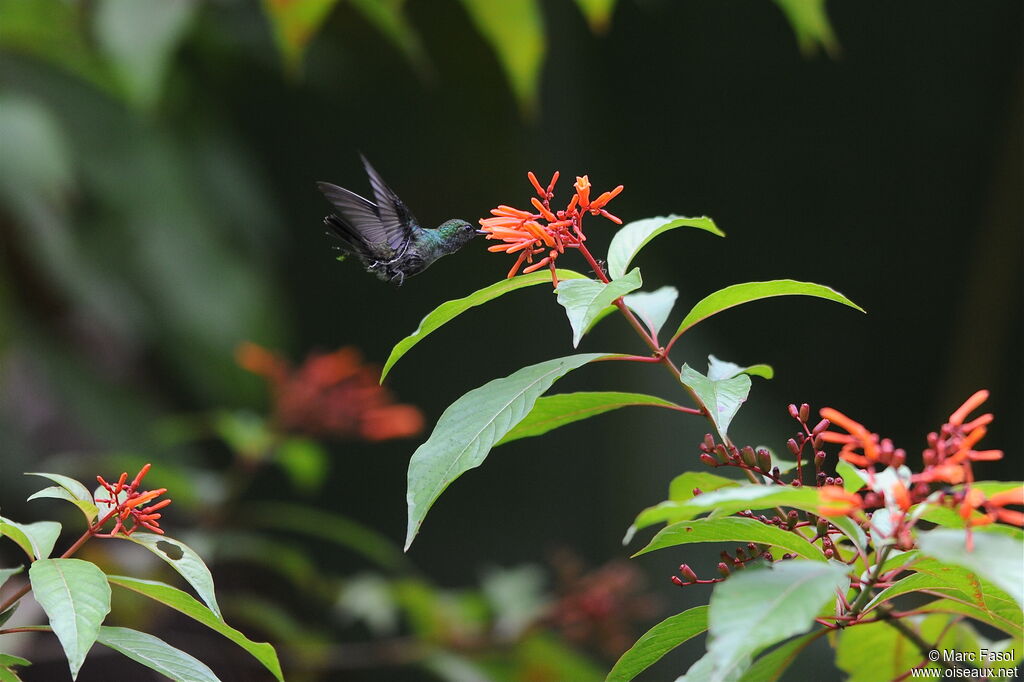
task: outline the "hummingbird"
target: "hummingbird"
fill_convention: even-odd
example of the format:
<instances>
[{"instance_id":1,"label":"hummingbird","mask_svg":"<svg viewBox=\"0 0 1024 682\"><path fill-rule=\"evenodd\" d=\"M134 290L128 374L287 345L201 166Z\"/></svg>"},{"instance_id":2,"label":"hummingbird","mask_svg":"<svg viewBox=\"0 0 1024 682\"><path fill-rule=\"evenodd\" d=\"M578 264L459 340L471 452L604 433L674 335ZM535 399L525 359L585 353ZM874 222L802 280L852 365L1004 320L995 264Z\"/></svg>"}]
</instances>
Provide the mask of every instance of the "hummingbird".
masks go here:
<instances>
[{"instance_id":1,"label":"hummingbird","mask_svg":"<svg viewBox=\"0 0 1024 682\"><path fill-rule=\"evenodd\" d=\"M317 182L316 186L332 205L334 212L324 218L323 222L330 230L330 234L340 239L342 249L347 252L339 260L349 255L357 256L367 271L384 280L400 286L407 277L420 273L441 257L455 252L477 235L478 230L465 220L451 219L432 229L422 227L404 203L385 182L364 156L360 155L376 201L371 201L349 190L327 182Z\"/></svg>"}]
</instances>

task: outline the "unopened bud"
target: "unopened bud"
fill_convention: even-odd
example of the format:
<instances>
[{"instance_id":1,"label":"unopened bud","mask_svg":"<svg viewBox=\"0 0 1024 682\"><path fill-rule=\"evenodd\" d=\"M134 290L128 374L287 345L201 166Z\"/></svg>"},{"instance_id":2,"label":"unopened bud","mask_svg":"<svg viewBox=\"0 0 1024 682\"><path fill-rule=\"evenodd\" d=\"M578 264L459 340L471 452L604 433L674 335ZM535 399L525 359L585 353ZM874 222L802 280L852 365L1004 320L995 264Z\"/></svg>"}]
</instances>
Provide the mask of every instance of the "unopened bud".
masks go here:
<instances>
[{"instance_id":1,"label":"unopened bud","mask_svg":"<svg viewBox=\"0 0 1024 682\"><path fill-rule=\"evenodd\" d=\"M818 517L816 525L816 532L819 537L827 537L828 527L828 522L823 518Z\"/></svg>"},{"instance_id":2,"label":"unopened bud","mask_svg":"<svg viewBox=\"0 0 1024 682\"><path fill-rule=\"evenodd\" d=\"M824 440L820 434L817 434L813 436L812 444L815 450L820 450L823 446Z\"/></svg>"},{"instance_id":3,"label":"unopened bud","mask_svg":"<svg viewBox=\"0 0 1024 682\"><path fill-rule=\"evenodd\" d=\"M771 473L771 478L775 479L779 478L781 474L780 470L778 466L776 466L772 468Z\"/></svg>"},{"instance_id":4,"label":"unopened bud","mask_svg":"<svg viewBox=\"0 0 1024 682\"><path fill-rule=\"evenodd\" d=\"M824 555L827 559L832 559L835 555L835 551L831 548L827 548L823 551Z\"/></svg>"},{"instance_id":5,"label":"unopened bud","mask_svg":"<svg viewBox=\"0 0 1024 682\"><path fill-rule=\"evenodd\" d=\"M787 553L783 555L782 559L785 560L789 560L793 559L797 557L797 554L793 553Z\"/></svg>"},{"instance_id":6,"label":"unopened bud","mask_svg":"<svg viewBox=\"0 0 1024 682\"><path fill-rule=\"evenodd\" d=\"M715 454L719 461L723 463L727 463L729 458L727 448L722 444L718 444L714 450Z\"/></svg>"},{"instance_id":7,"label":"unopened bud","mask_svg":"<svg viewBox=\"0 0 1024 682\"><path fill-rule=\"evenodd\" d=\"M800 452L800 448L796 441L792 438L787 440L786 444L790 451L795 455Z\"/></svg>"},{"instance_id":8,"label":"unopened bud","mask_svg":"<svg viewBox=\"0 0 1024 682\"><path fill-rule=\"evenodd\" d=\"M683 586L684 582L677 576L671 576L671 580L675 585L679 586Z\"/></svg>"},{"instance_id":9,"label":"unopened bud","mask_svg":"<svg viewBox=\"0 0 1024 682\"><path fill-rule=\"evenodd\" d=\"M771 467L771 456L769 451L764 448L760 448L756 451L757 459L757 465L760 470L767 473Z\"/></svg>"},{"instance_id":10,"label":"unopened bud","mask_svg":"<svg viewBox=\"0 0 1024 682\"><path fill-rule=\"evenodd\" d=\"M801 422L806 422L810 417L810 407L807 403L803 403L800 407L799 412L799 418Z\"/></svg>"},{"instance_id":11,"label":"unopened bud","mask_svg":"<svg viewBox=\"0 0 1024 682\"><path fill-rule=\"evenodd\" d=\"M831 423L828 419L823 419L817 423L812 430L812 434L816 436L830 427Z\"/></svg>"},{"instance_id":12,"label":"unopened bud","mask_svg":"<svg viewBox=\"0 0 1024 682\"><path fill-rule=\"evenodd\" d=\"M757 457L753 448L749 446L745 446L740 452L741 457L744 463L748 466L753 467L757 466Z\"/></svg>"},{"instance_id":13,"label":"unopened bud","mask_svg":"<svg viewBox=\"0 0 1024 682\"><path fill-rule=\"evenodd\" d=\"M720 557L722 561L728 564L733 562L732 558L727 551L720 551Z\"/></svg>"},{"instance_id":14,"label":"unopened bud","mask_svg":"<svg viewBox=\"0 0 1024 682\"><path fill-rule=\"evenodd\" d=\"M794 487L800 487L802 486L802 482L800 479L796 478L790 484Z\"/></svg>"},{"instance_id":15,"label":"unopened bud","mask_svg":"<svg viewBox=\"0 0 1024 682\"><path fill-rule=\"evenodd\" d=\"M702 494L702 490L699 488L694 488L692 491L692 496L696 497L697 496L701 494Z\"/></svg>"},{"instance_id":16,"label":"unopened bud","mask_svg":"<svg viewBox=\"0 0 1024 682\"><path fill-rule=\"evenodd\" d=\"M799 521L799 514L794 510L790 510L787 515L787 522L790 529L795 528L795 527Z\"/></svg>"},{"instance_id":17,"label":"unopened bud","mask_svg":"<svg viewBox=\"0 0 1024 682\"><path fill-rule=\"evenodd\" d=\"M742 562L746 560L747 556L743 548L737 548L735 554L736 560Z\"/></svg>"},{"instance_id":18,"label":"unopened bud","mask_svg":"<svg viewBox=\"0 0 1024 682\"><path fill-rule=\"evenodd\" d=\"M774 562L774 558L771 552L765 552L762 556L766 561L770 562Z\"/></svg>"},{"instance_id":19,"label":"unopened bud","mask_svg":"<svg viewBox=\"0 0 1024 682\"><path fill-rule=\"evenodd\" d=\"M720 563L717 565L717 569L720 575L727 578L730 574L730 570L728 566L724 563Z\"/></svg>"},{"instance_id":20,"label":"unopened bud","mask_svg":"<svg viewBox=\"0 0 1024 682\"><path fill-rule=\"evenodd\" d=\"M826 476L825 481L825 485L835 485L835 480L834 478L830 476Z\"/></svg>"},{"instance_id":21,"label":"unopened bud","mask_svg":"<svg viewBox=\"0 0 1024 682\"><path fill-rule=\"evenodd\" d=\"M709 454L703 452L700 456L700 460L705 464L711 467L715 467L719 466L719 461Z\"/></svg>"},{"instance_id":22,"label":"unopened bud","mask_svg":"<svg viewBox=\"0 0 1024 682\"><path fill-rule=\"evenodd\" d=\"M821 450L815 451L814 462L816 469L820 470L826 458L826 453Z\"/></svg>"},{"instance_id":23,"label":"unopened bud","mask_svg":"<svg viewBox=\"0 0 1024 682\"><path fill-rule=\"evenodd\" d=\"M790 416L794 419L799 419L799 410L795 404L789 404L788 409Z\"/></svg>"},{"instance_id":24,"label":"unopened bud","mask_svg":"<svg viewBox=\"0 0 1024 682\"><path fill-rule=\"evenodd\" d=\"M835 485L841 486L844 484L844 480L841 476L837 476L834 480Z\"/></svg>"},{"instance_id":25,"label":"unopened bud","mask_svg":"<svg viewBox=\"0 0 1024 682\"><path fill-rule=\"evenodd\" d=\"M715 448L715 443L714 439L710 433L709 433L704 436L703 444L709 452Z\"/></svg>"},{"instance_id":26,"label":"unopened bud","mask_svg":"<svg viewBox=\"0 0 1024 682\"><path fill-rule=\"evenodd\" d=\"M905 450L901 448L896 450L893 454L891 461L891 466L897 468L898 468L904 465L906 461L906 454Z\"/></svg>"},{"instance_id":27,"label":"unopened bud","mask_svg":"<svg viewBox=\"0 0 1024 682\"><path fill-rule=\"evenodd\" d=\"M679 569L680 573L686 581L691 583L697 581L698 579L696 575L692 569L686 564L682 564Z\"/></svg>"}]
</instances>

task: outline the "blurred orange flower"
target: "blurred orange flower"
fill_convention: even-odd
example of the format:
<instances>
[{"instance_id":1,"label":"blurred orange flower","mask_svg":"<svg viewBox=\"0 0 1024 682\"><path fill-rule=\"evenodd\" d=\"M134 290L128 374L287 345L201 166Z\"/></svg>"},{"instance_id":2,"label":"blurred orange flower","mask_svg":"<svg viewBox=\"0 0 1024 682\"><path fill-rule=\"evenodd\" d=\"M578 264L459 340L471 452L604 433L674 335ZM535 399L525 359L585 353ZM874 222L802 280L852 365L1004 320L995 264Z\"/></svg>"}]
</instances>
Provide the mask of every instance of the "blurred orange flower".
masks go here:
<instances>
[{"instance_id":1,"label":"blurred orange flower","mask_svg":"<svg viewBox=\"0 0 1024 682\"><path fill-rule=\"evenodd\" d=\"M422 430L424 422L421 412L415 406L395 403L391 393L378 383L379 369L363 363L360 353L352 347L345 347L330 353L311 353L300 367L293 368L280 356L256 344L245 342L236 350L236 360L241 367L267 379L272 393L274 422L282 429L318 436L329 436L377 441L414 436Z\"/></svg>"}]
</instances>

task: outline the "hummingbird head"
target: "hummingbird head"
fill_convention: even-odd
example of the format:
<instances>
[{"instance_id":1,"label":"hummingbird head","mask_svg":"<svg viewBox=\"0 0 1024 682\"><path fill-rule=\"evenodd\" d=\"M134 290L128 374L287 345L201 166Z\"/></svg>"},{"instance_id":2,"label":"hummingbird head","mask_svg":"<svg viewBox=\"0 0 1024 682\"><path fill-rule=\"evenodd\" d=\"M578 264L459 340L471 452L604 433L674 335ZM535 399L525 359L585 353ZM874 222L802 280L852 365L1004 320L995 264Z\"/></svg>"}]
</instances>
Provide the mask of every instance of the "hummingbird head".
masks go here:
<instances>
[{"instance_id":1,"label":"hummingbird head","mask_svg":"<svg viewBox=\"0 0 1024 682\"><path fill-rule=\"evenodd\" d=\"M445 243L453 251L461 247L467 243L477 235L477 230L472 224L460 219L452 219L443 223L437 228Z\"/></svg>"}]
</instances>

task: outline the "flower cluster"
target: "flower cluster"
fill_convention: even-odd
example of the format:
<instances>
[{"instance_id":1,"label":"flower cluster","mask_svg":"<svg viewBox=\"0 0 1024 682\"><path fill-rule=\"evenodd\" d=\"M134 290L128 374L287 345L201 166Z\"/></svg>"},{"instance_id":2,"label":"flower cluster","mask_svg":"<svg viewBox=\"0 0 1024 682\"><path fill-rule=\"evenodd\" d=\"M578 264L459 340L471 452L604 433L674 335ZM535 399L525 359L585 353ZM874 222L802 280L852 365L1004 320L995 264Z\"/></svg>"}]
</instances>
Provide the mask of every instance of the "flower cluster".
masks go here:
<instances>
[{"instance_id":1,"label":"flower cluster","mask_svg":"<svg viewBox=\"0 0 1024 682\"><path fill-rule=\"evenodd\" d=\"M378 383L379 370L364 363L358 351L349 346L330 353L311 353L300 367L292 368L286 360L271 351L252 343L244 343L237 350L236 357L240 366L267 379L272 391L274 420L279 429L313 435L363 439L372 442L413 436L423 428L423 415L412 405L396 404L390 392Z\"/></svg>"},{"instance_id":2,"label":"flower cluster","mask_svg":"<svg viewBox=\"0 0 1024 682\"><path fill-rule=\"evenodd\" d=\"M974 481L973 462L1000 460L1003 456L1002 450L976 450L976 446L985 435L994 415L987 413L968 421L970 414L983 404L990 394L981 389L973 395L951 415L938 431L927 435L928 446L922 453L923 471L909 475L908 485L898 478L890 484L888 491L895 506L904 511L927 500L956 508L968 528L1000 521L1024 526L1024 513L1005 507L1024 504L1024 490L1016 488L987 496L982 490L972 487ZM881 439L862 425L832 408L824 408L820 414L846 432L825 431L820 434L824 441L843 444L839 457L865 470L870 480L876 473L876 465L899 468L906 460L905 451L894 448L889 439ZM885 500L876 493L870 492L862 496L846 493L843 506L837 507L837 513L849 514L882 506ZM933 493L932 484L947 485Z\"/></svg>"},{"instance_id":3,"label":"flower cluster","mask_svg":"<svg viewBox=\"0 0 1024 682\"><path fill-rule=\"evenodd\" d=\"M602 216L618 224L623 222L605 209L606 205L623 190L622 184L591 201L591 186L588 176L577 177L574 186L574 193L565 209L555 210L551 205L559 175L556 171L547 187L542 186L534 174L529 172L528 177L537 194L531 201L534 211L523 210L503 205L491 210L492 217L481 219L480 224L488 240L499 240L503 243L490 246L488 250L494 252L519 253L517 260L507 275L510 279L522 269L524 274L549 266L553 281L557 287L557 276L555 272L555 261L567 248L584 249L583 242L587 241L583 229L583 218L586 213Z\"/></svg>"},{"instance_id":4,"label":"flower cluster","mask_svg":"<svg viewBox=\"0 0 1024 682\"><path fill-rule=\"evenodd\" d=\"M166 492L166 488L142 492L137 489L152 466L148 462L141 469L132 481L126 485L127 472L122 473L115 484L108 483L101 475L96 478L103 488L109 494L109 498L96 498L95 501L100 504L110 505L111 509L102 515L90 529L92 535L98 537L113 537L120 535L129 536L141 526L160 535L165 533L159 526L159 520L162 515L159 510L169 505L172 499L165 499L153 504L147 504ZM105 523L113 517L116 523L108 533L99 533Z\"/></svg>"}]
</instances>

